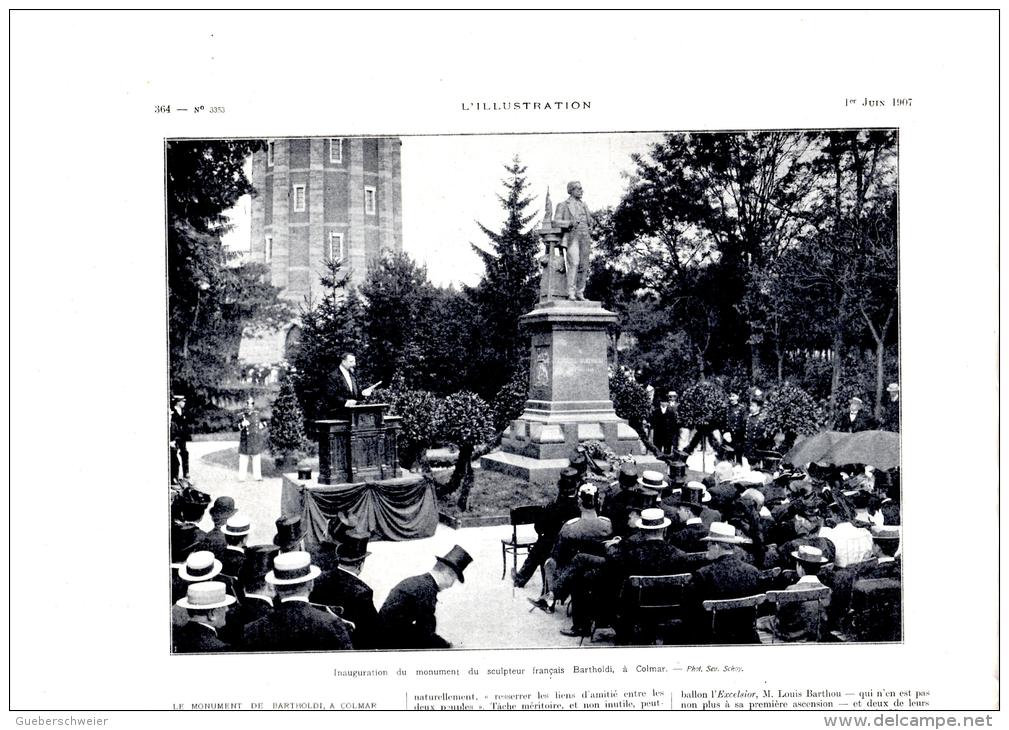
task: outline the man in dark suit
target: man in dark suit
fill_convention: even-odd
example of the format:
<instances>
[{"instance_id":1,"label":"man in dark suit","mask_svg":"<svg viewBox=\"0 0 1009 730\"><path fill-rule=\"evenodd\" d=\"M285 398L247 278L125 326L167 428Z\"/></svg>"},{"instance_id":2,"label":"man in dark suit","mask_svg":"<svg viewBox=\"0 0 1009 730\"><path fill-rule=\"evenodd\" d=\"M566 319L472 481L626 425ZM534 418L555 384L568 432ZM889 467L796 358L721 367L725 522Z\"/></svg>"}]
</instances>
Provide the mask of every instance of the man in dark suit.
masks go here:
<instances>
[{"instance_id":1,"label":"man in dark suit","mask_svg":"<svg viewBox=\"0 0 1009 730\"><path fill-rule=\"evenodd\" d=\"M351 638L355 649L371 649L380 648L381 634L378 614L374 605L373 591L359 576L366 558L371 553L367 550L369 538L361 535L343 534L336 549L337 568L325 573L316 580L310 599L315 603L342 607L341 617L355 625Z\"/></svg>"},{"instance_id":2,"label":"man in dark suit","mask_svg":"<svg viewBox=\"0 0 1009 730\"><path fill-rule=\"evenodd\" d=\"M852 397L849 402L849 411L836 419L834 425L834 430L836 431L852 433L860 431L870 430L874 428L874 424L869 416L865 412L863 408L863 401L857 397Z\"/></svg>"},{"instance_id":3,"label":"man in dark suit","mask_svg":"<svg viewBox=\"0 0 1009 730\"><path fill-rule=\"evenodd\" d=\"M653 431L653 440L656 448L665 454L671 453L678 445L680 427L676 408L672 402L676 394L671 391L653 410L651 418L651 424Z\"/></svg>"},{"instance_id":4,"label":"man in dark suit","mask_svg":"<svg viewBox=\"0 0 1009 730\"><path fill-rule=\"evenodd\" d=\"M739 463L742 457L741 447L745 440L745 433L747 410L740 402L739 394L735 392L729 392L729 403L726 410L724 429L722 434L723 450L726 454L726 458L731 458L735 463Z\"/></svg>"},{"instance_id":5,"label":"man in dark suit","mask_svg":"<svg viewBox=\"0 0 1009 730\"><path fill-rule=\"evenodd\" d=\"M786 642L813 642L821 640L826 630L828 618L827 611L830 601L829 592L826 597L815 601L803 601L780 606L775 616L761 617L757 622L758 629L772 633L777 641ZM809 545L802 545L790 555L795 564L798 581L784 590L791 592L801 592L825 587L817 576L820 569L828 561L821 550Z\"/></svg>"},{"instance_id":6,"label":"man in dark suit","mask_svg":"<svg viewBox=\"0 0 1009 730\"><path fill-rule=\"evenodd\" d=\"M555 502L544 507L534 525L538 537L518 571L513 571L512 579L514 587L523 587L550 556L561 528L568 520L578 516L579 510L576 499L578 484L578 471L570 467L562 470L558 483L558 494Z\"/></svg>"},{"instance_id":7,"label":"man in dark suit","mask_svg":"<svg viewBox=\"0 0 1009 730\"><path fill-rule=\"evenodd\" d=\"M265 616L273 611L275 592L271 584L266 582L266 575L270 572L274 558L281 552L276 545L253 545L246 549L243 564L238 577L243 596L236 620L239 637L244 631L244 627Z\"/></svg>"},{"instance_id":8,"label":"man in dark suit","mask_svg":"<svg viewBox=\"0 0 1009 730\"><path fill-rule=\"evenodd\" d=\"M205 548L213 552L218 559L223 559L224 554L227 543L222 529L228 519L238 512L233 498L229 496L222 496L217 498L209 510L210 516L214 523L214 527L207 533L205 540Z\"/></svg>"},{"instance_id":9,"label":"man in dark suit","mask_svg":"<svg viewBox=\"0 0 1009 730\"><path fill-rule=\"evenodd\" d=\"M192 549L206 549L208 533L199 528L199 524L202 519L210 502L209 495L192 487L185 487L172 503L171 508L172 521L171 536L173 552L177 552L174 547L177 538L187 543L191 540L195 541Z\"/></svg>"},{"instance_id":10,"label":"man in dark suit","mask_svg":"<svg viewBox=\"0 0 1009 730\"><path fill-rule=\"evenodd\" d=\"M246 543L251 530L251 524L248 518L236 513L228 519L221 530L226 546L220 558L222 565L222 573L236 580L239 576L245 560Z\"/></svg>"},{"instance_id":11,"label":"man in dark suit","mask_svg":"<svg viewBox=\"0 0 1009 730\"><path fill-rule=\"evenodd\" d=\"M899 432L900 428L900 407L899 398L900 390L898 382L891 382L887 388L887 398L884 402L881 419L882 421L880 428L895 432Z\"/></svg>"},{"instance_id":12,"label":"man in dark suit","mask_svg":"<svg viewBox=\"0 0 1009 730\"><path fill-rule=\"evenodd\" d=\"M339 366L330 372L327 381L327 400L330 418L343 418L347 407L356 405L358 400L370 396L379 383L362 389L357 382L356 373L356 356L352 353L344 353Z\"/></svg>"},{"instance_id":13,"label":"man in dark suit","mask_svg":"<svg viewBox=\"0 0 1009 730\"><path fill-rule=\"evenodd\" d=\"M701 606L703 601L746 597L760 593L759 571L742 560L738 551L738 546L750 543L749 539L738 534L732 525L716 521L711 526L705 541L708 545L707 556L711 562L694 573L694 601L696 605L695 615L700 633L715 639L720 643L756 643L757 639L753 623L753 614L747 610L720 613L717 637L711 635L711 620Z\"/></svg>"},{"instance_id":14,"label":"man in dark suit","mask_svg":"<svg viewBox=\"0 0 1009 730\"><path fill-rule=\"evenodd\" d=\"M437 562L428 573L407 578L396 585L389 594L379 614L385 636L385 646L389 648L406 649L449 648L453 645L437 634L436 610L438 593L449 588L457 582L464 583L464 570L472 561L472 557L457 544L445 557L437 557Z\"/></svg>"},{"instance_id":15,"label":"man in dark suit","mask_svg":"<svg viewBox=\"0 0 1009 730\"><path fill-rule=\"evenodd\" d=\"M311 604L309 598L315 580L322 572L312 564L308 553L300 551L280 553L274 560L274 569L266 575L266 581L275 587L278 602L275 609L262 618L246 626L242 637L246 648L253 651L319 651L353 649L347 628L341 619Z\"/></svg>"},{"instance_id":16,"label":"man in dark suit","mask_svg":"<svg viewBox=\"0 0 1009 730\"><path fill-rule=\"evenodd\" d=\"M189 584L187 595L177 601L176 605L188 613L188 620L184 625L173 630L173 653L196 653L225 651L232 648L218 637L218 631L225 626L228 606L232 605L236 599L226 593L226 586L216 580Z\"/></svg>"},{"instance_id":17,"label":"man in dark suit","mask_svg":"<svg viewBox=\"0 0 1009 730\"><path fill-rule=\"evenodd\" d=\"M189 480L189 460L188 443L192 437L190 423L188 417L184 412L186 403L185 397L181 395L172 396L172 410L170 416L170 443L173 447L178 460L172 459L171 468L171 479L173 483L177 482L180 475L180 464L182 478Z\"/></svg>"}]
</instances>

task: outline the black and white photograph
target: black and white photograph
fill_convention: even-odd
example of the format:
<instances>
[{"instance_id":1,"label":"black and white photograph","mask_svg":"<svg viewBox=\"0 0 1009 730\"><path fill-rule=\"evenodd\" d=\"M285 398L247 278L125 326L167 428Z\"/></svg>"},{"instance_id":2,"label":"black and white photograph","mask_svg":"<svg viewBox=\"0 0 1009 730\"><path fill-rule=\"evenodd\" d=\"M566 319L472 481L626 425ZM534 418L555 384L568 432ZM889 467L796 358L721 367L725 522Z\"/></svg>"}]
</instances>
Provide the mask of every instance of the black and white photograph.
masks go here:
<instances>
[{"instance_id":1,"label":"black and white photograph","mask_svg":"<svg viewBox=\"0 0 1009 730\"><path fill-rule=\"evenodd\" d=\"M693 132L166 140L169 383L168 402L172 652L211 652L537 648L657 645L900 642L902 627L897 129L697 131Z\"/></svg>"},{"instance_id":2,"label":"black and white photograph","mask_svg":"<svg viewBox=\"0 0 1009 730\"><path fill-rule=\"evenodd\" d=\"M347 712L434 710L577 712L581 728L613 723L592 710L666 710L709 727L991 727L1000 701L1001 515L1000 342L1000 17L997 10L415 10L12 10L9 14L9 717L13 726L192 727L348 723ZM473 724L472 715L439 714L438 725Z\"/></svg>"}]
</instances>

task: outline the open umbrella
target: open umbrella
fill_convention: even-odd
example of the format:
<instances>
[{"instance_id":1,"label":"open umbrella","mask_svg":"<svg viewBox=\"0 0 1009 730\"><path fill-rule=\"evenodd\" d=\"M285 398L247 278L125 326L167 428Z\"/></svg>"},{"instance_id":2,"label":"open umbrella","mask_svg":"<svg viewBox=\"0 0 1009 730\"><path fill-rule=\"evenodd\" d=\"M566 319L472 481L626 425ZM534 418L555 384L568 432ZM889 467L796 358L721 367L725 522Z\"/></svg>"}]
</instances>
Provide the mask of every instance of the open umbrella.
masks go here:
<instances>
[{"instance_id":1,"label":"open umbrella","mask_svg":"<svg viewBox=\"0 0 1009 730\"><path fill-rule=\"evenodd\" d=\"M900 465L900 439L898 433L887 431L871 430L845 434L834 445L827 456L830 464L862 464L869 465L881 470L887 470Z\"/></svg>"},{"instance_id":2,"label":"open umbrella","mask_svg":"<svg viewBox=\"0 0 1009 730\"><path fill-rule=\"evenodd\" d=\"M849 434L833 431L827 431L804 439L796 443L794 447L783 457L783 462L797 466L802 466L808 463L822 462L831 452L836 442Z\"/></svg>"}]
</instances>

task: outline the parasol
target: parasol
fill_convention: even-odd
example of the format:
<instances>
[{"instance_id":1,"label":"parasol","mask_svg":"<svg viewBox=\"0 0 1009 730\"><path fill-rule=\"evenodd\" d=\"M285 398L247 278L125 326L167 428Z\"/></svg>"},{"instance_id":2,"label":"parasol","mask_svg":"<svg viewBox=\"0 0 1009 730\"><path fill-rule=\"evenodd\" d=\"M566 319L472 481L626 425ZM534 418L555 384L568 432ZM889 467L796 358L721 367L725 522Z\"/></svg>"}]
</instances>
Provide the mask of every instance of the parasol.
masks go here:
<instances>
[{"instance_id":1,"label":"parasol","mask_svg":"<svg viewBox=\"0 0 1009 730\"><path fill-rule=\"evenodd\" d=\"M832 432L825 432L809 438L795 446L785 457L786 462L798 465L814 462L836 465L847 464L862 464L869 465L881 470L891 469L900 465L900 443L899 434L887 431L870 430L852 433Z\"/></svg>"}]
</instances>

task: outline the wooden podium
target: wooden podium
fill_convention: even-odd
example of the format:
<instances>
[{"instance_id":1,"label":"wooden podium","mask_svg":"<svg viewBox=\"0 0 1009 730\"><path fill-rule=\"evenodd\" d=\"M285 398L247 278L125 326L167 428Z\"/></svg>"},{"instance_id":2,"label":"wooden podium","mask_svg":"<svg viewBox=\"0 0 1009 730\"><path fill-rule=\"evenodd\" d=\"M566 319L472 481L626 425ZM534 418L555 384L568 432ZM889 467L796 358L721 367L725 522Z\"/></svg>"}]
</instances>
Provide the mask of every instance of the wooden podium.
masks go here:
<instances>
[{"instance_id":1,"label":"wooden podium","mask_svg":"<svg viewBox=\"0 0 1009 730\"><path fill-rule=\"evenodd\" d=\"M363 404L345 407L345 418L330 420L319 420L315 422L319 447L319 472L318 483L329 485L399 478L397 443L397 434L400 428L400 416L385 416L386 404Z\"/></svg>"}]
</instances>

